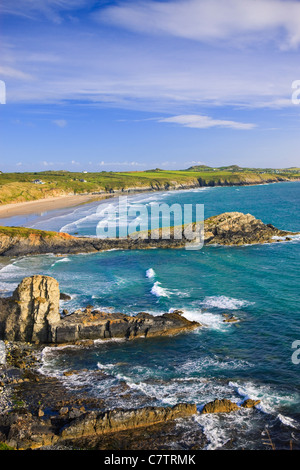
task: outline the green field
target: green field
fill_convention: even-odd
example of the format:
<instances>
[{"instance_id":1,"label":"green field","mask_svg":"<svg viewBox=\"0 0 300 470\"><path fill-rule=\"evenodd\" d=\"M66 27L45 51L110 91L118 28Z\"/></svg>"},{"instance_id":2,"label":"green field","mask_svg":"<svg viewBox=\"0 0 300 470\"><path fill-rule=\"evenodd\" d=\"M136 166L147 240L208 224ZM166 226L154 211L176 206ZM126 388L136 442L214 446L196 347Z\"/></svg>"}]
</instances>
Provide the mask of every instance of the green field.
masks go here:
<instances>
[{"instance_id":1,"label":"green field","mask_svg":"<svg viewBox=\"0 0 300 470\"><path fill-rule=\"evenodd\" d=\"M236 185L254 184L300 179L300 172L299 168L277 170L271 169L242 169L235 165L228 167L217 168L203 167L192 167L186 170L169 171L157 169L140 172L93 172L89 173L61 171L54 171L23 173L0 173L0 204L22 202L64 195L102 193L110 193L116 191L140 189L159 190L176 188L181 185L186 187L193 186ZM33 180L41 180L44 184L35 184Z\"/></svg>"}]
</instances>

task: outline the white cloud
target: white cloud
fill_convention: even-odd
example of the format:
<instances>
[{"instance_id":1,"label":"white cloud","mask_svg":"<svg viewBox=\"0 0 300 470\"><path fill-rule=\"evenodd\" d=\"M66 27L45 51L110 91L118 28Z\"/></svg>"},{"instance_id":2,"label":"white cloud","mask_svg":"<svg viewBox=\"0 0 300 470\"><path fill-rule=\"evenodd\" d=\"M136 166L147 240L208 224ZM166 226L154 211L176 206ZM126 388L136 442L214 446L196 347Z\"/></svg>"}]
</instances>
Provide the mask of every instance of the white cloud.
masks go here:
<instances>
[{"instance_id":1,"label":"white cloud","mask_svg":"<svg viewBox=\"0 0 300 470\"><path fill-rule=\"evenodd\" d=\"M144 167L147 166L143 163L142 163L135 161L114 162L108 162L102 161L97 164L100 166L109 166L132 167Z\"/></svg>"},{"instance_id":2,"label":"white cloud","mask_svg":"<svg viewBox=\"0 0 300 470\"><path fill-rule=\"evenodd\" d=\"M253 40L258 35L262 38L274 40L274 33L284 31L285 35L282 45L289 47L297 46L300 41L300 3L296 0L173 0L168 2L148 1L131 2L109 7L103 12L99 12L99 18L135 31L157 34L166 34L196 40L210 40L229 39L233 37L247 37Z\"/></svg>"},{"instance_id":3,"label":"white cloud","mask_svg":"<svg viewBox=\"0 0 300 470\"><path fill-rule=\"evenodd\" d=\"M25 80L31 80L33 79L32 75L31 75L20 70L14 68L10 66L0 66L0 76L16 79Z\"/></svg>"},{"instance_id":4,"label":"white cloud","mask_svg":"<svg viewBox=\"0 0 300 470\"><path fill-rule=\"evenodd\" d=\"M8 101L15 103L64 103L68 100L97 106L101 103L108 107L115 107L174 115L203 113L212 114L208 107L235 106L237 111L242 107L281 109L293 106L291 99L291 83L300 77L300 70L297 52L284 53L273 48L250 48L246 51L242 48L231 48L232 44L241 45L241 40L230 42L230 48L223 38L231 38L239 23L235 18L241 19L241 24L246 23L245 14L253 22L263 23L262 4L282 4L281 0L251 0L251 9L249 0L178 0L166 2L151 1L145 2L122 2L119 6L102 8L97 16L133 29L136 20L141 32L157 32L184 38L190 34L193 39L213 39L213 24L220 26L215 28L216 41L207 46L198 41L187 41L169 37L167 41L147 35L124 35L114 27L102 29L103 22L89 23L89 34L72 24L57 29L54 37L51 29L33 29L32 36L23 42L12 34L4 39L2 46L1 61L7 72L24 80L15 81L7 79ZM210 15L206 12L206 34L201 9L206 5L211 5ZM241 27L240 32L253 39L249 28ZM64 119L56 119L55 125L65 128ZM233 7L230 16L223 6L223 2ZM43 61L43 44L49 45ZM48 0L39 3L44 6L52 3ZM66 7L66 0L62 0L60 8ZM19 0L17 4L26 5L25 0ZM52 4L58 9L59 0ZM270 31L274 30L261 28L261 32ZM141 24L137 20L137 15L141 15ZM261 40L259 32L253 36ZM25 80L34 74L34 80ZM239 17L237 8L242 10ZM286 0L294 5L294 0ZM232 23L234 27L224 27ZM39 2L30 2L36 6Z\"/></svg>"},{"instance_id":5,"label":"white cloud","mask_svg":"<svg viewBox=\"0 0 300 470\"><path fill-rule=\"evenodd\" d=\"M57 126L61 128L63 128L67 125L67 121L63 119L59 119L57 120L53 120L52 122Z\"/></svg>"},{"instance_id":6,"label":"white cloud","mask_svg":"<svg viewBox=\"0 0 300 470\"><path fill-rule=\"evenodd\" d=\"M214 119L208 116L198 115L179 115L171 117L160 119L159 118L158 122L167 123L173 123L181 125L185 127L201 129L205 129L215 127L229 128L233 129L242 130L248 130L253 129L257 125L250 123L244 123L228 120L224 120Z\"/></svg>"},{"instance_id":7,"label":"white cloud","mask_svg":"<svg viewBox=\"0 0 300 470\"><path fill-rule=\"evenodd\" d=\"M71 0L73 1L65 0L14 0L13 2L10 0L1 0L0 11L4 14L14 15L34 19L38 19L41 15L56 23L61 23L62 19L62 13L74 10L82 7L91 5L95 2L92 0Z\"/></svg>"}]
</instances>

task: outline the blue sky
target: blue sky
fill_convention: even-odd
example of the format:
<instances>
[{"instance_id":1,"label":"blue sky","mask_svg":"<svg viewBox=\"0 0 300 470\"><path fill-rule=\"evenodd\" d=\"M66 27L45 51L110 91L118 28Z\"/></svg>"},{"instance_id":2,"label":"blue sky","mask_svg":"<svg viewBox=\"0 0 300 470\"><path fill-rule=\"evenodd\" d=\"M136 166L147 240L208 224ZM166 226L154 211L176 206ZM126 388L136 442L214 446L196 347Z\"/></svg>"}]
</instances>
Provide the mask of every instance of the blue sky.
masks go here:
<instances>
[{"instance_id":1,"label":"blue sky","mask_svg":"<svg viewBox=\"0 0 300 470\"><path fill-rule=\"evenodd\" d=\"M300 79L300 2L296 0L191 0L139 1L121 0L113 2L102 0L2 0L0 8L0 79L6 84L6 104L0 104L0 170L5 171L23 171L64 169L78 171L109 171L142 170L158 167L166 169L183 169L196 164L216 166L234 164L256 167L283 167L300 166L299 145L300 106L292 102L292 81Z\"/></svg>"}]
</instances>

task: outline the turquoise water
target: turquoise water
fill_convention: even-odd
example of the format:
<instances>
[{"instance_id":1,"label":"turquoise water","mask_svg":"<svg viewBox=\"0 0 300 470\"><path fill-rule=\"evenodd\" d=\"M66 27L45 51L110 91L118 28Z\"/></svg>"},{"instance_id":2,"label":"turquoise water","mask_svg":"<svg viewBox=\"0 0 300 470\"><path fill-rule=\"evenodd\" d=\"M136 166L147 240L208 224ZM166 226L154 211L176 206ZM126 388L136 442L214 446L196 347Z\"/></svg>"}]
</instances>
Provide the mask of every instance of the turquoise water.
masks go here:
<instances>
[{"instance_id":1,"label":"turquoise water","mask_svg":"<svg viewBox=\"0 0 300 470\"><path fill-rule=\"evenodd\" d=\"M261 448L266 425L276 446L288 446L291 438L294 448L300 448L300 366L292 363L292 343L300 338L299 277L300 243L298 238L292 241L261 246L227 247L209 246L198 251L178 250L114 251L103 253L57 257L51 255L30 257L13 260L3 260L0 272L0 286L3 295L8 295L24 276L39 273L53 276L60 282L61 290L72 295L72 300L61 304L61 308L73 309L91 304L99 308L133 314L142 311L158 314L181 308L187 318L199 321L204 327L190 333L166 338L104 343L100 342L90 349L63 349L55 353L45 350L44 372L61 375L64 370L85 368L89 371L75 378L65 378L68 386L76 387L76 380L85 385L91 394L104 394L111 406L139 406L145 404L173 404L184 401L196 403L200 409L208 401L218 398L228 398L239 403L244 397L258 398L262 401L257 410L243 410L227 416L194 416L193 425L203 429L209 441L208 448L222 448L230 439L234 448ZM300 231L300 182L243 187L208 188L196 190L145 194L128 198L133 206L155 202L204 204L206 217L228 211L239 211L251 214L282 229ZM33 216L29 220L21 217L0 222L13 225L26 225L44 229L53 229L94 236L99 218L99 202L85 206ZM112 389L122 382L133 392L130 401L118 391L114 396ZM236 323L223 323L223 313L233 313L240 321ZM106 372L106 379L96 380L93 372L99 370ZM108 204L117 204L117 199L101 203L101 211Z\"/></svg>"}]
</instances>

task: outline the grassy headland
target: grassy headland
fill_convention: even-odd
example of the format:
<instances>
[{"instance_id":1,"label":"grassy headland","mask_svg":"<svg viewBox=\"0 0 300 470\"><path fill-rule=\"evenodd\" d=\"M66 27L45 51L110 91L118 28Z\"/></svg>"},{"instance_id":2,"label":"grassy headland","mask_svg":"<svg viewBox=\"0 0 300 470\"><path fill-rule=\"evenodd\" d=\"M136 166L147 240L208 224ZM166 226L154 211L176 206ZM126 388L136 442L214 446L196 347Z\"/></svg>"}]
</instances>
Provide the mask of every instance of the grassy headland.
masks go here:
<instances>
[{"instance_id":1,"label":"grassy headland","mask_svg":"<svg viewBox=\"0 0 300 470\"><path fill-rule=\"evenodd\" d=\"M0 205L30 201L54 197L81 194L107 194L120 191L157 190L187 188L191 187L260 184L281 181L291 181L300 179L300 168L295 168L278 170L270 169L259 169L243 168L233 165L229 167L214 168L203 166L192 167L186 170L165 170L157 169L138 172L93 172L89 173L83 172L52 171L25 173L0 173Z\"/></svg>"}]
</instances>

